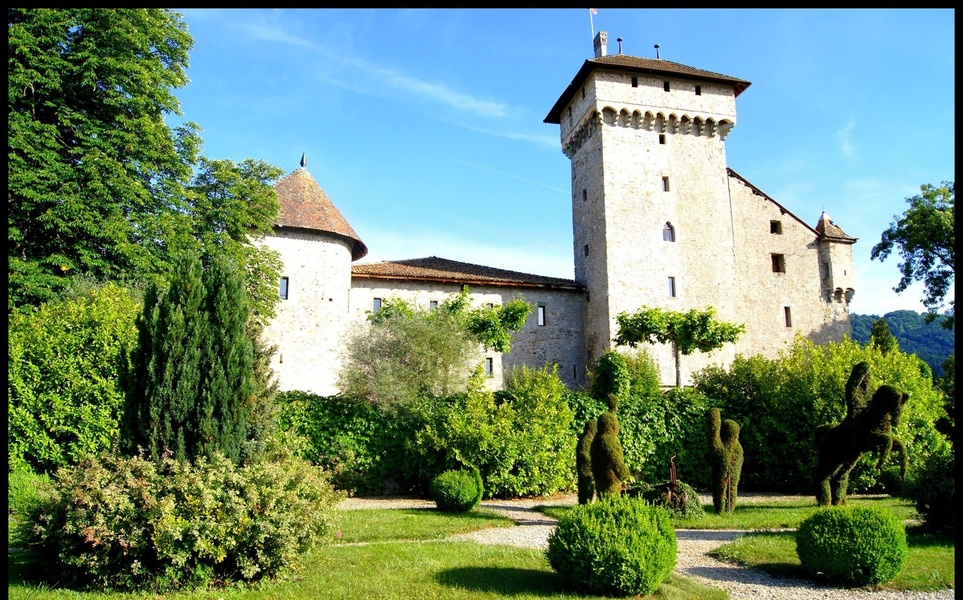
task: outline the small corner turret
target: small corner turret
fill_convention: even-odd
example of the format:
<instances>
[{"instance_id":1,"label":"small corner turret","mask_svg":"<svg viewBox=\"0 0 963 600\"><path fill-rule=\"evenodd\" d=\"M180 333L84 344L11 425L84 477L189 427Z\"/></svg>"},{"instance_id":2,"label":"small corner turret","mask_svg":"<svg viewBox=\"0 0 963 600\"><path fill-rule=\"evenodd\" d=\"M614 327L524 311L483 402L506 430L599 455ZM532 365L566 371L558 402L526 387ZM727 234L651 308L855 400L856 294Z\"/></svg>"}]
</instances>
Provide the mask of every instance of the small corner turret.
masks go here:
<instances>
[{"instance_id":1,"label":"small corner turret","mask_svg":"<svg viewBox=\"0 0 963 600\"><path fill-rule=\"evenodd\" d=\"M848 307L855 293L855 271L852 248L857 239L848 235L830 219L827 213L823 211L815 228L818 235L818 240L823 272L823 293L827 302L845 303Z\"/></svg>"}]
</instances>

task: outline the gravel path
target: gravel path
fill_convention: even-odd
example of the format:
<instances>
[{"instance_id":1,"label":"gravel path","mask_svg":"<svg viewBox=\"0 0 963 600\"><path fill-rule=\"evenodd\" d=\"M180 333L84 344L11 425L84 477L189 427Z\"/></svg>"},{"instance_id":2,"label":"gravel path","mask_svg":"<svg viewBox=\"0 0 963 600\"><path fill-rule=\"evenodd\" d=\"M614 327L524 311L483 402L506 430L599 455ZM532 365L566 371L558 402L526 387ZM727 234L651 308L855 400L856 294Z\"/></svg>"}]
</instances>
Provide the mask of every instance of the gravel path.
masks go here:
<instances>
[{"instance_id":1,"label":"gravel path","mask_svg":"<svg viewBox=\"0 0 963 600\"><path fill-rule=\"evenodd\" d=\"M857 600L942 600L955 598L955 589L943 590L936 592L904 592L849 590L821 586L811 581L776 577L759 570L747 568L723 562L708 556L708 552L735 539L746 531L728 530L691 530L681 529L676 532L678 552L675 572L698 580L708 585L726 590L731 600ZM573 495L547 498L511 500L490 500L482 502L481 506L498 512L515 521L517 526L508 528L490 528L452 536L451 540L470 540L477 543L507 545L540 549L547 549L549 536L554 527L555 520L534 509L535 506L576 504L577 498ZM434 502L425 499L403 498L350 498L343 501L339 508L346 510L362 508L434 508ZM740 496L740 502L781 499L772 495L754 495L748 493ZM703 498L703 502L711 503L711 498Z\"/></svg>"}]
</instances>

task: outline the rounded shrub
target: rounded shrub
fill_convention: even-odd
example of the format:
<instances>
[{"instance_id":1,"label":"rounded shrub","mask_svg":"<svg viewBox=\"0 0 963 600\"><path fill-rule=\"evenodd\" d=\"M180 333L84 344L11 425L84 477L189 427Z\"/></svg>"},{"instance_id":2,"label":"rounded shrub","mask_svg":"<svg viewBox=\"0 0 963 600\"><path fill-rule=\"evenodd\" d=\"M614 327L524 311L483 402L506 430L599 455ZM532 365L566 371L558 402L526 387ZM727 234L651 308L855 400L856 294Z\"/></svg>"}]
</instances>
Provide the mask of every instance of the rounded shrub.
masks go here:
<instances>
[{"instance_id":1,"label":"rounded shrub","mask_svg":"<svg viewBox=\"0 0 963 600\"><path fill-rule=\"evenodd\" d=\"M796 551L804 569L810 574L818 578L825 578L834 584L846 587L856 587L889 582L899 574L906 561L908 549L904 526L896 515L889 511L871 507L832 506L819 510L800 524L796 537Z\"/></svg>"},{"instance_id":2,"label":"rounded shrub","mask_svg":"<svg viewBox=\"0 0 963 600\"><path fill-rule=\"evenodd\" d=\"M952 452L940 454L935 454L927 458L917 474L913 484L909 487L916 504L917 511L923 522L923 528L927 531L934 533L955 534L955 516L958 509L955 499L956 484L955 477L955 458Z\"/></svg>"},{"instance_id":3,"label":"rounded shrub","mask_svg":"<svg viewBox=\"0 0 963 600\"><path fill-rule=\"evenodd\" d=\"M595 594L612 595L648 595L655 591L671 573L676 563L677 549L676 537L669 514L665 509L647 503L641 499L625 497L607 497L593 503L575 506L563 516L549 538L547 557L552 568L566 579L574 588Z\"/></svg>"},{"instance_id":4,"label":"rounded shrub","mask_svg":"<svg viewBox=\"0 0 963 600\"><path fill-rule=\"evenodd\" d=\"M480 474L477 470L450 470L442 473L431 481L429 490L431 498L435 501L438 509L447 512L468 512L478 505L483 495L484 489Z\"/></svg>"}]
</instances>

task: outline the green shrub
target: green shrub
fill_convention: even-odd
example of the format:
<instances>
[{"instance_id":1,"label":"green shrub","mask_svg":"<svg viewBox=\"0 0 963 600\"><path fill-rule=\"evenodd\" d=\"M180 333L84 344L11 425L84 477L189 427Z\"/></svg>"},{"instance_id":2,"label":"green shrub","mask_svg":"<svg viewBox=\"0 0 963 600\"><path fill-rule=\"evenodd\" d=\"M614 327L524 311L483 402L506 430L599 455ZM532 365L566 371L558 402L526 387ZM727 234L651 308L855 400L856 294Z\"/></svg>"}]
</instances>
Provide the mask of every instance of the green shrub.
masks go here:
<instances>
[{"instance_id":1,"label":"green shrub","mask_svg":"<svg viewBox=\"0 0 963 600\"><path fill-rule=\"evenodd\" d=\"M589 593L611 595L648 595L655 591L671 573L675 565L677 553L676 537L668 512L662 508L651 506L641 499L610 497L593 503L575 506L561 518L549 538L547 557L551 566L575 588Z\"/></svg>"},{"instance_id":2,"label":"green shrub","mask_svg":"<svg viewBox=\"0 0 963 600\"><path fill-rule=\"evenodd\" d=\"M129 291L112 283L63 300L46 303L30 313L15 312L8 317L8 458L10 471L28 469L38 472L54 472L57 468L77 464L84 456L107 451L117 440L119 419L123 404L123 393L119 385L120 358L136 341L135 321L140 305Z\"/></svg>"},{"instance_id":3,"label":"green shrub","mask_svg":"<svg viewBox=\"0 0 963 600\"><path fill-rule=\"evenodd\" d=\"M259 461L240 468L219 454L192 464L165 458L158 463L140 457L88 459L76 467L58 470L49 489L24 519L22 537L27 548L43 559L37 562L45 575L67 586L86 589L163 591L231 581L251 582L294 574L300 569L300 556L326 538L340 496L333 491L323 471L278 450L271 461Z\"/></svg>"},{"instance_id":4,"label":"green shrub","mask_svg":"<svg viewBox=\"0 0 963 600\"><path fill-rule=\"evenodd\" d=\"M474 470L451 470L443 472L432 480L430 486L430 496L436 503L438 509L447 512L467 512L479 505L484 489L479 472Z\"/></svg>"},{"instance_id":5,"label":"green shrub","mask_svg":"<svg viewBox=\"0 0 963 600\"><path fill-rule=\"evenodd\" d=\"M892 581L901 571L906 561L908 549L904 526L896 515L887 510L870 507L831 506L819 510L800 524L796 536L796 551L804 569L814 577L824 577L834 584L846 587L858 587Z\"/></svg>"},{"instance_id":6,"label":"green shrub","mask_svg":"<svg viewBox=\"0 0 963 600\"><path fill-rule=\"evenodd\" d=\"M49 483L49 476L42 474L38 474L26 469L20 469L8 472L8 513L12 515L23 516L40 500L40 488Z\"/></svg>"},{"instance_id":7,"label":"green shrub","mask_svg":"<svg viewBox=\"0 0 963 600\"><path fill-rule=\"evenodd\" d=\"M683 519L700 517L705 515L705 511L697 492L689 484L677 479L678 490L669 495L670 482L664 482L655 486L643 482L632 485L627 491L628 496L641 498L651 504L665 508L673 518Z\"/></svg>"},{"instance_id":8,"label":"green shrub","mask_svg":"<svg viewBox=\"0 0 963 600\"><path fill-rule=\"evenodd\" d=\"M958 509L955 503L955 454L951 451L930 456L923 465L910 486L910 493L915 501L917 511L923 522L924 529L936 533L955 534L955 516Z\"/></svg>"},{"instance_id":9,"label":"green shrub","mask_svg":"<svg viewBox=\"0 0 963 600\"><path fill-rule=\"evenodd\" d=\"M934 388L927 365L916 356L894 351L884 354L870 346L864 347L849 339L818 346L800 337L776 359L737 356L728 369L710 367L695 374L695 388L710 398L726 415L741 424L740 442L747 457L758 457L744 463L740 484L743 489L811 494L818 455L813 433L818 425L838 423L846 415L845 388L854 364L864 361L870 363L871 383L868 393L870 397L881 384L892 385L910 394L910 400L905 404L901 420L894 433L909 449L909 477L926 456L948 445L934 424L944 412L940 392ZM849 493L864 493L876 487L881 475L876 466L876 456L866 453L849 475ZM898 453L893 452L886 466L898 463ZM686 474L686 479L701 488L702 484Z\"/></svg>"}]
</instances>

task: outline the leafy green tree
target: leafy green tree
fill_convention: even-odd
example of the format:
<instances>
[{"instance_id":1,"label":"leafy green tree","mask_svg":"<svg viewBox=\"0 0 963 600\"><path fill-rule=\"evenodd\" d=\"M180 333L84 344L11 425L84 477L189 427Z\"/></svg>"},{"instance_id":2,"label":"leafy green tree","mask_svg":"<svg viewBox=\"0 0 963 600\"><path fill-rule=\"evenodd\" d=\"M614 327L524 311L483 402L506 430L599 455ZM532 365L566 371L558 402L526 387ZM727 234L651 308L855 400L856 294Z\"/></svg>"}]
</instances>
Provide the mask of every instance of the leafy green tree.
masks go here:
<instances>
[{"instance_id":1,"label":"leafy green tree","mask_svg":"<svg viewBox=\"0 0 963 600\"><path fill-rule=\"evenodd\" d=\"M220 453L237 463L246 459L249 423L259 390L255 375L257 367L255 345L248 331L250 308L242 278L236 265L223 256L211 257L206 267L196 255L186 255L179 263L169 289L162 291L152 285L147 292L142 316L138 320L138 345L131 354L124 378L126 399L121 430L121 449L130 454L142 449L152 460L159 460L169 451L180 461Z\"/></svg>"},{"instance_id":2,"label":"leafy green tree","mask_svg":"<svg viewBox=\"0 0 963 600\"><path fill-rule=\"evenodd\" d=\"M11 305L35 304L62 292L72 275L85 274L98 278L116 279L123 273L156 272L166 257L167 243L188 225L177 216L200 142L194 123L171 129L164 116L181 114L174 90L187 84L188 52L193 42L181 17L170 10L69 8L65 9L8 9L8 124L9 292Z\"/></svg>"},{"instance_id":3,"label":"leafy green tree","mask_svg":"<svg viewBox=\"0 0 963 600\"><path fill-rule=\"evenodd\" d=\"M871 342L874 347L884 354L898 349L898 343L896 339L890 331L887 321L884 319L878 319L873 322L871 328Z\"/></svg>"},{"instance_id":4,"label":"leafy green tree","mask_svg":"<svg viewBox=\"0 0 963 600\"><path fill-rule=\"evenodd\" d=\"M182 114L174 90L187 85L188 52L194 43L180 14L167 9L8 9L8 307L35 306L64 292L74 277L160 283L170 276L175 257L183 252L224 252L243 266L255 313L262 322L273 315L279 264L276 253L253 243L274 225L278 208L272 182L282 171L259 161L214 161L200 158L200 128L190 121L178 127L167 126L165 117Z\"/></svg>"},{"instance_id":5,"label":"leafy green tree","mask_svg":"<svg viewBox=\"0 0 963 600\"><path fill-rule=\"evenodd\" d=\"M899 293L916 281L922 281L924 285L924 304L930 312L929 319L935 320L947 294L951 290L955 277L955 182L943 182L939 187L924 183L921 187L921 194L906 199L910 207L892 223L881 235L881 241L871 249L871 259L885 260L895 247L903 259L899 266L901 278L894 290ZM948 312L941 319L945 327L952 328L955 314L955 300L950 300Z\"/></svg>"},{"instance_id":6,"label":"leafy green tree","mask_svg":"<svg viewBox=\"0 0 963 600\"><path fill-rule=\"evenodd\" d=\"M626 345L634 347L641 343L672 343L675 359L676 387L682 387L681 362L681 355L689 355L696 351L703 352L710 352L719 348L728 343L734 343L745 330L745 326L716 320L714 308L710 307L705 310L693 309L686 312L669 311L659 307L644 307L631 314L624 312L617 315L618 333L614 340L617 345Z\"/></svg>"},{"instance_id":7,"label":"leafy green tree","mask_svg":"<svg viewBox=\"0 0 963 600\"><path fill-rule=\"evenodd\" d=\"M123 407L123 391L118 382L122 357L136 342L135 322L141 305L131 292L114 284L106 284L63 299L45 303L32 312L15 311L8 316L8 458L11 470L27 467L37 472L52 472L61 467L76 465L84 456L107 451L117 442L119 418Z\"/></svg>"},{"instance_id":8,"label":"leafy green tree","mask_svg":"<svg viewBox=\"0 0 963 600\"><path fill-rule=\"evenodd\" d=\"M480 364L482 347L503 353L509 351L512 334L522 326L532 307L523 301L516 299L498 307L473 309L469 307L468 287L433 309L412 306L400 299L386 299L378 312L370 315L367 322L349 334L345 346L339 378L339 388L343 394L367 400L383 406L402 406L421 396L444 397L464 390L470 375Z\"/></svg>"},{"instance_id":9,"label":"leafy green tree","mask_svg":"<svg viewBox=\"0 0 963 600\"><path fill-rule=\"evenodd\" d=\"M954 329L947 329L940 323L933 321L927 321L928 313L908 310L889 311L884 316L851 314L852 330L852 339L863 344L871 344L871 328L873 323L881 318L885 319L888 329L898 343L900 352L915 354L926 362L937 377L944 374L942 365L948 357L954 353L955 344Z\"/></svg>"}]
</instances>

